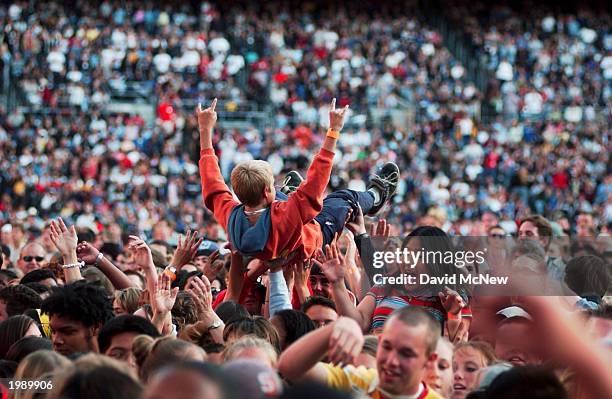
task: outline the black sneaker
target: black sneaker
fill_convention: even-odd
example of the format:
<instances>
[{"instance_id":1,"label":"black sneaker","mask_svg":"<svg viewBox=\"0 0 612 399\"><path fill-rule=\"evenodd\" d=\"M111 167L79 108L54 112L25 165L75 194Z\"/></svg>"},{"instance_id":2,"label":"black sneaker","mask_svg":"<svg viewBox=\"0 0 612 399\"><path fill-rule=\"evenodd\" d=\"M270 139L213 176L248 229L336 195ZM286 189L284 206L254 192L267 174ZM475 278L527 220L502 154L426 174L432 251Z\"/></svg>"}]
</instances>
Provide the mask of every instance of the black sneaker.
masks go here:
<instances>
[{"instance_id":1,"label":"black sneaker","mask_svg":"<svg viewBox=\"0 0 612 399\"><path fill-rule=\"evenodd\" d=\"M391 199L397 188L399 181L400 172L398 166L392 162L388 162L383 166L378 175L372 177L368 186L368 190L373 189L377 190L381 195L380 203L375 203L368 213L368 215L372 216L379 212L386 202Z\"/></svg>"},{"instance_id":2,"label":"black sneaker","mask_svg":"<svg viewBox=\"0 0 612 399\"><path fill-rule=\"evenodd\" d=\"M284 194L288 195L293 192L296 191L299 186L304 179L297 171L290 171L286 176L283 182L283 186L280 188L280 192L284 193Z\"/></svg>"}]
</instances>

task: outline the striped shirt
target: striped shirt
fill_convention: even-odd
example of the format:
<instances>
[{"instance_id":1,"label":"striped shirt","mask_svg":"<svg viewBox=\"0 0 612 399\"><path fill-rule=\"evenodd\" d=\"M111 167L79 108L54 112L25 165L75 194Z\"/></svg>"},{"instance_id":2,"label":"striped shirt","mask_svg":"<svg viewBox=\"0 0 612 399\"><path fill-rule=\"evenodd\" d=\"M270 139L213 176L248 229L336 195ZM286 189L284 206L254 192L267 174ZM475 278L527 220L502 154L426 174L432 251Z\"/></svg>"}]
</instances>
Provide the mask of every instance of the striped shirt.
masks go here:
<instances>
[{"instance_id":1,"label":"striped shirt","mask_svg":"<svg viewBox=\"0 0 612 399\"><path fill-rule=\"evenodd\" d=\"M386 287L379 285L375 285L365 296L372 296L376 302L376 306L371 318L370 333L380 331L388 318L395 310L408 306L421 306L431 314L435 319L439 321L442 327L447 320L447 313L438 297L414 296L407 295L403 292L394 289L389 292ZM469 306L461 310L462 317L471 317L471 311ZM463 299L467 302L467 297L462 295Z\"/></svg>"}]
</instances>

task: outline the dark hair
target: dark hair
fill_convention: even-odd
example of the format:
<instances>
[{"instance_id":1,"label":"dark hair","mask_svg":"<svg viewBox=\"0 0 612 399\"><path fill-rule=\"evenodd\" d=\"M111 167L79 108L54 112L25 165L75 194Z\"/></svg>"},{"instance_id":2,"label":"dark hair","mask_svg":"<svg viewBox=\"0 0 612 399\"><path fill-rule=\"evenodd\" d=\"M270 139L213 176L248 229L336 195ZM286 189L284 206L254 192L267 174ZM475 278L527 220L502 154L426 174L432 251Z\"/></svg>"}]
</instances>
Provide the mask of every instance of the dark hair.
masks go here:
<instances>
[{"instance_id":1,"label":"dark hair","mask_svg":"<svg viewBox=\"0 0 612 399\"><path fill-rule=\"evenodd\" d=\"M273 317L278 317L283 323L285 330L285 340L281 349L284 350L299 338L316 329L314 322L303 312L291 309L287 309L277 312Z\"/></svg>"},{"instance_id":2,"label":"dark hair","mask_svg":"<svg viewBox=\"0 0 612 399\"><path fill-rule=\"evenodd\" d=\"M6 311L9 317L10 316L24 313L28 309L35 309L40 308L42 300L41 299L37 292L23 285L19 284L19 285L5 287L0 290L0 300L6 302Z\"/></svg>"},{"instance_id":3,"label":"dark hair","mask_svg":"<svg viewBox=\"0 0 612 399\"><path fill-rule=\"evenodd\" d=\"M513 399L523 397L533 399L566 399L569 397L566 390L553 371L541 367L531 366L518 366L502 373L493 380L486 390L468 395L469 399Z\"/></svg>"},{"instance_id":4,"label":"dark hair","mask_svg":"<svg viewBox=\"0 0 612 399\"><path fill-rule=\"evenodd\" d=\"M49 339L40 337L32 336L28 336L20 339L12 345L6 354L5 359L14 361L18 363L24 358L28 355L34 352L41 350L52 350L52 343Z\"/></svg>"},{"instance_id":5,"label":"dark hair","mask_svg":"<svg viewBox=\"0 0 612 399\"><path fill-rule=\"evenodd\" d=\"M406 248L411 240L418 238L421 248L430 253L441 254L441 258L437 259L434 256L433 262L422 262L427 264L427 271L430 275L439 277L444 276L460 275L464 273L466 269L455 267L454 263L445 262L444 259L448 253L455 253L455 247L449 236L444 231L437 227L431 226L420 226L415 229L404 238L402 242L402 249ZM429 296L435 296L444 289L444 285L428 285L427 290ZM457 291L462 290L462 284L457 283L452 285L446 284L451 288ZM458 277L456 281L461 281ZM464 301L468 298L464 296Z\"/></svg>"},{"instance_id":6,"label":"dark hair","mask_svg":"<svg viewBox=\"0 0 612 399\"><path fill-rule=\"evenodd\" d=\"M94 266L88 266L81 270L81 274L84 280L92 284L102 288L108 296L113 296L115 291L115 287L107 276L98 268Z\"/></svg>"},{"instance_id":7,"label":"dark hair","mask_svg":"<svg viewBox=\"0 0 612 399\"><path fill-rule=\"evenodd\" d=\"M85 228L81 227L76 229L78 238L78 242L84 242L82 241L90 242L94 242L96 238L96 237L95 233L89 228Z\"/></svg>"},{"instance_id":8,"label":"dark hair","mask_svg":"<svg viewBox=\"0 0 612 399\"><path fill-rule=\"evenodd\" d=\"M19 284L25 284L39 282L50 278L56 281L56 278L54 274L50 269L46 268L39 268L41 269L36 269L29 272L22 277Z\"/></svg>"},{"instance_id":9,"label":"dark hair","mask_svg":"<svg viewBox=\"0 0 612 399\"><path fill-rule=\"evenodd\" d=\"M149 321L141 317L132 315L121 315L113 318L106 322L98 334L98 341L100 352L104 354L109 347L114 337L122 333L130 332L140 334L144 334L156 339L160 335L155 326Z\"/></svg>"},{"instance_id":10,"label":"dark hair","mask_svg":"<svg viewBox=\"0 0 612 399\"><path fill-rule=\"evenodd\" d=\"M312 296L305 300L301 307L301 311L305 313L312 307L317 305L327 307L332 309L337 312L336 306L334 301L328 298L320 296Z\"/></svg>"},{"instance_id":11,"label":"dark hair","mask_svg":"<svg viewBox=\"0 0 612 399\"><path fill-rule=\"evenodd\" d=\"M120 244L117 243L105 242L101 247L99 251L104 254L108 255L111 259L113 261L115 261L120 253L122 249Z\"/></svg>"},{"instance_id":12,"label":"dark hair","mask_svg":"<svg viewBox=\"0 0 612 399\"><path fill-rule=\"evenodd\" d=\"M187 282L188 282L189 278L195 276L199 277L203 275L203 272L199 271L200 270L196 270L194 271L188 272L182 275L178 283L178 286L181 291L185 290Z\"/></svg>"},{"instance_id":13,"label":"dark hair","mask_svg":"<svg viewBox=\"0 0 612 399\"><path fill-rule=\"evenodd\" d=\"M230 334L237 334L241 337L247 335L252 335L269 341L278 353L281 353L280 341L278 333L270 321L261 316L256 316L254 317L233 319L227 324L225 326L223 334L224 342L226 342Z\"/></svg>"},{"instance_id":14,"label":"dark hair","mask_svg":"<svg viewBox=\"0 0 612 399\"><path fill-rule=\"evenodd\" d=\"M12 270L7 269L3 269L1 270L0 271L0 276L6 277L7 280L11 280L19 278L18 277L18 275Z\"/></svg>"},{"instance_id":15,"label":"dark hair","mask_svg":"<svg viewBox=\"0 0 612 399\"><path fill-rule=\"evenodd\" d=\"M200 346L204 349L207 354L216 353L222 353L226 347L222 344L216 343L214 342L210 342Z\"/></svg>"},{"instance_id":16,"label":"dark hair","mask_svg":"<svg viewBox=\"0 0 612 399\"><path fill-rule=\"evenodd\" d=\"M224 323L227 324L231 321L238 318L249 318L250 314L243 305L237 303L232 301L226 301L221 303L216 307L215 312Z\"/></svg>"},{"instance_id":17,"label":"dark hair","mask_svg":"<svg viewBox=\"0 0 612 399\"><path fill-rule=\"evenodd\" d=\"M51 287L39 282L30 282L32 283L28 283L24 284L24 285L33 290L39 295L47 293L51 293L52 291Z\"/></svg>"},{"instance_id":18,"label":"dark hair","mask_svg":"<svg viewBox=\"0 0 612 399\"><path fill-rule=\"evenodd\" d=\"M87 367L83 369L76 369L64 382L61 393L57 397L64 399L74 399L86 397L93 399L102 399L111 398L124 399L140 398L143 389L141 384L129 374L117 368L106 365L101 365L94 367Z\"/></svg>"},{"instance_id":19,"label":"dark hair","mask_svg":"<svg viewBox=\"0 0 612 399\"><path fill-rule=\"evenodd\" d=\"M565 271L565 281L570 289L582 297L595 297L597 303L604 296L612 283L612 267L604 262L601 258L591 255L584 255L572 259L567 263Z\"/></svg>"},{"instance_id":20,"label":"dark hair","mask_svg":"<svg viewBox=\"0 0 612 399\"><path fill-rule=\"evenodd\" d=\"M6 256L10 258L11 254L11 250L10 249L7 245L3 244L0 244L0 249L2 253Z\"/></svg>"},{"instance_id":21,"label":"dark hair","mask_svg":"<svg viewBox=\"0 0 612 399\"><path fill-rule=\"evenodd\" d=\"M547 250L549 246L553 236L553 230L551 225L549 221L544 217L540 215L531 215L521 220L519 227L526 222L531 222L537 229L539 237L544 238L542 237L547 237L548 239L545 249Z\"/></svg>"},{"instance_id":22,"label":"dark hair","mask_svg":"<svg viewBox=\"0 0 612 399\"><path fill-rule=\"evenodd\" d=\"M209 363L190 361L187 362L183 361L162 367L151 376L153 378L174 372L178 373L191 371L197 374L210 383L218 385L217 386L222 399L238 399L238 396L236 386L237 381L231 379L230 376L217 366Z\"/></svg>"},{"instance_id":23,"label":"dark hair","mask_svg":"<svg viewBox=\"0 0 612 399\"><path fill-rule=\"evenodd\" d=\"M13 378L18 366L17 362L1 359L0 362L0 378Z\"/></svg>"},{"instance_id":24,"label":"dark hair","mask_svg":"<svg viewBox=\"0 0 612 399\"><path fill-rule=\"evenodd\" d=\"M45 299L42 305L42 311L50 316L57 315L68 318L81 323L86 327L97 326L101 326L113 317L112 307L112 303L104 289L87 282L82 281L78 281L61 287L57 287L51 295Z\"/></svg>"},{"instance_id":25,"label":"dark hair","mask_svg":"<svg viewBox=\"0 0 612 399\"><path fill-rule=\"evenodd\" d=\"M35 321L30 317L23 315L16 315L8 318L0 323L0 358L4 358L11 346L20 339L24 337L25 334L33 323L35 326Z\"/></svg>"}]
</instances>

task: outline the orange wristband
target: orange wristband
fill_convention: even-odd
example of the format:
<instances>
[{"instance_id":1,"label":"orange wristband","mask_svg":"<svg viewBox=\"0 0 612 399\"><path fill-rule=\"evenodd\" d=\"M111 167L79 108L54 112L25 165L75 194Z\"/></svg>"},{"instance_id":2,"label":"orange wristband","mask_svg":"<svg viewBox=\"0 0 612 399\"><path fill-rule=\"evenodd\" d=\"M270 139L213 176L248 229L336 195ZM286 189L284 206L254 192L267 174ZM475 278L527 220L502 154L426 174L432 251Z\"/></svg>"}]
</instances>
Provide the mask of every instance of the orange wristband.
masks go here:
<instances>
[{"instance_id":1,"label":"orange wristband","mask_svg":"<svg viewBox=\"0 0 612 399\"><path fill-rule=\"evenodd\" d=\"M338 139L340 134L340 132L329 128L327 131L327 132L326 136L334 139Z\"/></svg>"},{"instance_id":2,"label":"orange wristband","mask_svg":"<svg viewBox=\"0 0 612 399\"><path fill-rule=\"evenodd\" d=\"M457 320L461 319L461 313L459 313L456 315L453 314L449 312L448 311L447 316L448 320Z\"/></svg>"}]
</instances>

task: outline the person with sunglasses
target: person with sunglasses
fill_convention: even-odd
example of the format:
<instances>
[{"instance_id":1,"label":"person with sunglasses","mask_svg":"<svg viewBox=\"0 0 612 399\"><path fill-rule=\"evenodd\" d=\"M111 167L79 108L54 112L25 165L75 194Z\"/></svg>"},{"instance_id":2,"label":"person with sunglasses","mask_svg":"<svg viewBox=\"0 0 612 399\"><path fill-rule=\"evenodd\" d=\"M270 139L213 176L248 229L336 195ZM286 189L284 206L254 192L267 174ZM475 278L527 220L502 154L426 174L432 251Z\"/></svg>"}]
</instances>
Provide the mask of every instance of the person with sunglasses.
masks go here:
<instances>
[{"instance_id":1,"label":"person with sunglasses","mask_svg":"<svg viewBox=\"0 0 612 399\"><path fill-rule=\"evenodd\" d=\"M36 242L30 242L25 245L21 251L19 259L17 262L17 268L25 274L29 273L30 271L42 268L46 262L46 252L44 248L40 243Z\"/></svg>"}]
</instances>

